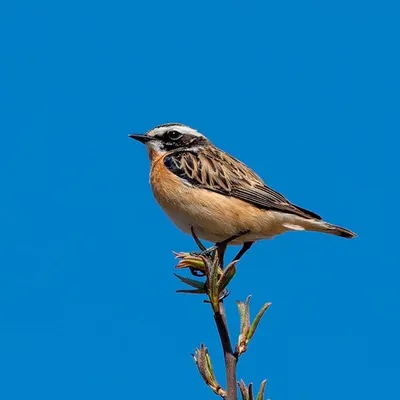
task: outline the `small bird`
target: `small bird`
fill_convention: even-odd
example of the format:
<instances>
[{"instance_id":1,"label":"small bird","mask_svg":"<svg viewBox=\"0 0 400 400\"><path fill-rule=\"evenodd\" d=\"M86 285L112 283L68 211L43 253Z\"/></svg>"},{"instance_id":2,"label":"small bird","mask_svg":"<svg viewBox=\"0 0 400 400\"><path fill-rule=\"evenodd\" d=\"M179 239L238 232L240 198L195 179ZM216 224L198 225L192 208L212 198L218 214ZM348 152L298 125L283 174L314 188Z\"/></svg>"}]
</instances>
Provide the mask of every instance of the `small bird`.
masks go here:
<instances>
[{"instance_id":1,"label":"small bird","mask_svg":"<svg viewBox=\"0 0 400 400\"><path fill-rule=\"evenodd\" d=\"M189 126L178 123L168 123L154 127L144 135L130 134L130 137L146 145L151 163L150 182L155 199L177 227L186 233L195 233L199 237L210 242L243 245L235 259L239 259L251 246L256 241L270 238L288 231L314 231L326 233L346 238L353 238L357 235L349 230L323 221L319 215L293 204L283 196L266 185L259 176L242 162L214 146L205 136Z\"/></svg>"}]
</instances>

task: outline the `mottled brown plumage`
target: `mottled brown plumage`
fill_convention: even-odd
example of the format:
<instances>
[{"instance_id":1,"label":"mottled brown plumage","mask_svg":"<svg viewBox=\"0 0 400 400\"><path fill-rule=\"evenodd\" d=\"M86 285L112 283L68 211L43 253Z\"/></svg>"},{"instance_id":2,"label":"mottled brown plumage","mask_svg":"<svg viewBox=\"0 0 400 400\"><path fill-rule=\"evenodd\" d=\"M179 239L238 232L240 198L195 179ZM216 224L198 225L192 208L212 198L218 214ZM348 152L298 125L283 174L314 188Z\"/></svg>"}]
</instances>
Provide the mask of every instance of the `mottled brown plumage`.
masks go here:
<instances>
[{"instance_id":1,"label":"mottled brown plumage","mask_svg":"<svg viewBox=\"0 0 400 400\"><path fill-rule=\"evenodd\" d=\"M146 144L151 162L150 182L154 197L173 222L183 231L190 234L192 226L198 236L209 241L220 242L241 232L247 233L234 240L231 244L247 244L258 240L270 238L288 231L317 231L347 238L355 237L354 233L344 228L325 222L316 214L293 204L280 194L266 185L260 177L242 162L217 148L204 136L190 127L180 124L167 124L157 126L144 135L129 135L135 139Z\"/></svg>"},{"instance_id":2,"label":"mottled brown plumage","mask_svg":"<svg viewBox=\"0 0 400 400\"><path fill-rule=\"evenodd\" d=\"M226 153L216 148L212 144L208 144L195 152L188 150L172 151L164 157L164 164L169 170L197 187L240 199L251 203L260 208L279 211L294 214L306 218L321 219L318 215L295 205L291 203L283 196L266 185L258 175L243 163Z\"/></svg>"}]
</instances>

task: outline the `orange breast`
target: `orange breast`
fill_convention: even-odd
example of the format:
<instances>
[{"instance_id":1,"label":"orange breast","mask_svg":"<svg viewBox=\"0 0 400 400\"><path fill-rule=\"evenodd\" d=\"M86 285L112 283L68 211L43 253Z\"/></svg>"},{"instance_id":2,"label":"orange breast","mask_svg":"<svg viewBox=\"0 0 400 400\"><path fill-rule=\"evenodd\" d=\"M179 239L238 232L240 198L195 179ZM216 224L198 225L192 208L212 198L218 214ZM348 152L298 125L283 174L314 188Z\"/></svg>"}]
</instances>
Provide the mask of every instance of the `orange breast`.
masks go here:
<instances>
[{"instance_id":1,"label":"orange breast","mask_svg":"<svg viewBox=\"0 0 400 400\"><path fill-rule=\"evenodd\" d=\"M190 233L190 227L193 226L198 236L204 239L214 242L221 241L241 231L250 230L250 233L240 238L234 243L239 244L245 242L273 236L283 232L281 225L277 223L274 213L260 209L248 203L230 196L226 196L204 189L197 188L187 183L168 170L164 165L162 156L158 156L154 154L150 176L150 181L154 197L173 222L186 233Z\"/></svg>"}]
</instances>

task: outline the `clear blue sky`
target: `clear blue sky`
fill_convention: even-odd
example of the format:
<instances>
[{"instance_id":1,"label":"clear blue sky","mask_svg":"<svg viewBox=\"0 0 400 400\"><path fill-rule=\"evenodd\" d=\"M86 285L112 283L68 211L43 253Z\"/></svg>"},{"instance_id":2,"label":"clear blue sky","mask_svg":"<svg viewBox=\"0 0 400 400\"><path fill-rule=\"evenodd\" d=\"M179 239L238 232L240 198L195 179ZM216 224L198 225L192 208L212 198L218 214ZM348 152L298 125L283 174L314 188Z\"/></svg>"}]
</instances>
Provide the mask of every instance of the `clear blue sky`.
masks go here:
<instances>
[{"instance_id":1,"label":"clear blue sky","mask_svg":"<svg viewBox=\"0 0 400 400\"><path fill-rule=\"evenodd\" d=\"M267 300L272 303L249 350L240 361L239 377L257 384L265 377L269 379L268 396L276 400L307 400L400 398L399 250L399 189L400 77L398 5L388 1L247 1L196 1L31 2L17 1L1 5L0 121L1 125L0 166L0 399L129 399L148 398L205 400L214 398L198 376L190 354L202 341L209 347L219 379L223 381L220 347L210 311L200 298L177 295L172 250L195 250L190 238L179 232L166 218L152 198L148 183L148 159L143 147L127 138L129 132L142 132L160 123L179 121L201 130L216 144L252 166L271 185L294 202L321 214L326 219L356 231L360 237L352 241L311 233L293 233L256 245L242 261L227 306L232 329L237 334L238 322L234 301L251 293L254 310Z\"/></svg>"}]
</instances>

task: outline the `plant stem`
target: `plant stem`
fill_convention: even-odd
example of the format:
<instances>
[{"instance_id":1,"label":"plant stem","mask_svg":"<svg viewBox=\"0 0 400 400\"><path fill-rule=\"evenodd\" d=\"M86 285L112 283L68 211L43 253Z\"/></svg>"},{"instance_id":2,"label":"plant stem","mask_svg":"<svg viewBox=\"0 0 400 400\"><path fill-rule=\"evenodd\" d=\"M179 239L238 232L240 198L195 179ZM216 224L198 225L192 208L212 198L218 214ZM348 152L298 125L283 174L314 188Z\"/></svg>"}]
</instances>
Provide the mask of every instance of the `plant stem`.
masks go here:
<instances>
[{"instance_id":1,"label":"plant stem","mask_svg":"<svg viewBox=\"0 0 400 400\"><path fill-rule=\"evenodd\" d=\"M233 352L229 334L223 301L220 301L219 306L219 311L214 313L214 318L216 323L222 346L224 355L226 374L226 400L237 400L236 375L237 357Z\"/></svg>"}]
</instances>

